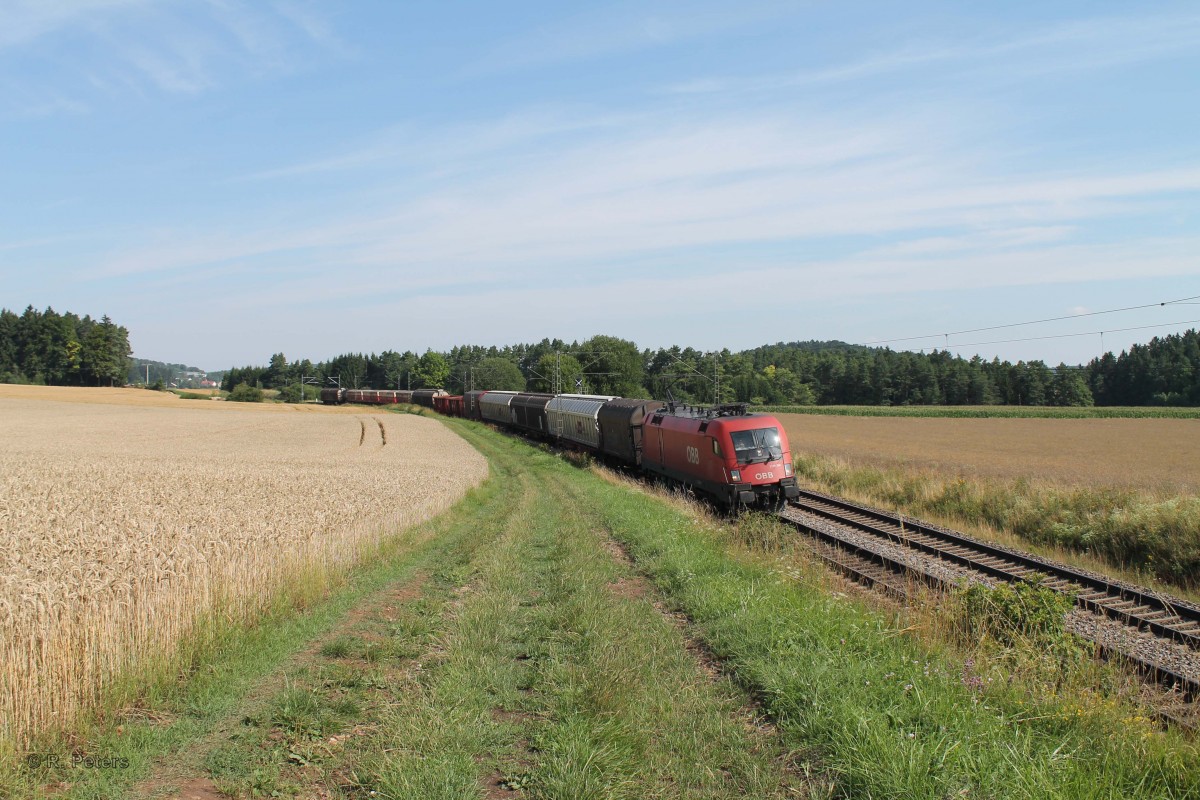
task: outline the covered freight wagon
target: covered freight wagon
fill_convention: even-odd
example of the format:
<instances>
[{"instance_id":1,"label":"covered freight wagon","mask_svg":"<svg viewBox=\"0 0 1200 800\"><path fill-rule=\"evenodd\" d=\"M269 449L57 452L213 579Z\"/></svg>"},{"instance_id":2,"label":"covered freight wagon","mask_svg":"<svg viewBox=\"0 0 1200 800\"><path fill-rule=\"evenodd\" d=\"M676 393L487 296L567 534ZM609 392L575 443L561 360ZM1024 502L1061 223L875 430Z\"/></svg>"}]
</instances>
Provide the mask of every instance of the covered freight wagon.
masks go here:
<instances>
[{"instance_id":1,"label":"covered freight wagon","mask_svg":"<svg viewBox=\"0 0 1200 800\"><path fill-rule=\"evenodd\" d=\"M320 401L325 404L340 404L346 402L346 390L341 388L322 388L320 391Z\"/></svg>"},{"instance_id":2,"label":"covered freight wagon","mask_svg":"<svg viewBox=\"0 0 1200 800\"><path fill-rule=\"evenodd\" d=\"M420 389L412 392L411 402L415 404L430 408L434 408L434 397L439 397L446 396L449 394L443 389Z\"/></svg>"},{"instance_id":3,"label":"covered freight wagon","mask_svg":"<svg viewBox=\"0 0 1200 800\"><path fill-rule=\"evenodd\" d=\"M547 405L554 395L542 393L518 393L513 399L511 405L512 424L532 432L544 433L548 432L546 410Z\"/></svg>"},{"instance_id":4,"label":"covered freight wagon","mask_svg":"<svg viewBox=\"0 0 1200 800\"><path fill-rule=\"evenodd\" d=\"M643 427L646 416L652 412L663 407L664 403L654 400L617 398L604 403L598 411L597 420L599 431L599 450L603 453L628 464L640 465L642 461Z\"/></svg>"},{"instance_id":5,"label":"covered freight wagon","mask_svg":"<svg viewBox=\"0 0 1200 800\"><path fill-rule=\"evenodd\" d=\"M596 416L604 404L614 398L610 396L578 395L556 395L546 405L547 429L551 436L564 439L595 450L599 445L599 429Z\"/></svg>"},{"instance_id":6,"label":"covered freight wagon","mask_svg":"<svg viewBox=\"0 0 1200 800\"><path fill-rule=\"evenodd\" d=\"M344 391L345 402L356 404L384 405L410 402L412 392L398 390L349 389Z\"/></svg>"},{"instance_id":7,"label":"covered freight wagon","mask_svg":"<svg viewBox=\"0 0 1200 800\"><path fill-rule=\"evenodd\" d=\"M513 391L487 391L479 399L479 408L482 419L507 425L512 422L510 407L513 399L517 393Z\"/></svg>"}]
</instances>

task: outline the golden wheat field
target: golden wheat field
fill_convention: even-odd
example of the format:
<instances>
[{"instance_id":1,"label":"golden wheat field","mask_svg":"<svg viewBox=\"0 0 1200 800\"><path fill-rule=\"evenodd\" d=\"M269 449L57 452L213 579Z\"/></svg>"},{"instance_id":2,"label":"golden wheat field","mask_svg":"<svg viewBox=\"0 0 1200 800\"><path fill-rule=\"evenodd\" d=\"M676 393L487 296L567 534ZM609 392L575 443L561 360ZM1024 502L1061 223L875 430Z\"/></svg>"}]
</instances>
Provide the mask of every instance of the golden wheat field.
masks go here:
<instances>
[{"instance_id":1,"label":"golden wheat field","mask_svg":"<svg viewBox=\"0 0 1200 800\"><path fill-rule=\"evenodd\" d=\"M1064 486L1119 486L1169 494L1200 492L1200 419L973 419L834 416L779 414L794 452L836 457L853 465L914 468L970 478L1027 479Z\"/></svg>"},{"instance_id":2,"label":"golden wheat field","mask_svg":"<svg viewBox=\"0 0 1200 800\"><path fill-rule=\"evenodd\" d=\"M389 534L444 510L487 475L486 460L433 419L352 409L341 413L316 407L299 414L286 407L185 400L140 390L52 390L5 386L0 392L0 744L18 744L47 727L64 725L99 702L109 681L161 659L192 634L203 619L252 620L290 580L337 575Z\"/></svg>"}]
</instances>

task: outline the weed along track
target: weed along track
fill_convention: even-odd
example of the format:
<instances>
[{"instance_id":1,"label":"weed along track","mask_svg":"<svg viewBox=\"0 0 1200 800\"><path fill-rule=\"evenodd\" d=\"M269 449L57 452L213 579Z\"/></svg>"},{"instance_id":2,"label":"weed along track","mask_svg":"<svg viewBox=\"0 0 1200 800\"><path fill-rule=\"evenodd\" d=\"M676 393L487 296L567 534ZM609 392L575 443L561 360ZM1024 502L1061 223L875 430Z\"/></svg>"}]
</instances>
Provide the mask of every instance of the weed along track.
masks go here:
<instances>
[{"instance_id":1,"label":"weed along track","mask_svg":"<svg viewBox=\"0 0 1200 800\"><path fill-rule=\"evenodd\" d=\"M964 534L816 492L802 491L800 498L781 514L782 518L814 536L821 543L826 560L867 583L878 584L896 592L906 576L942 590L969 579L988 583L1029 581L1072 597L1077 607L1089 614L1073 615L1070 625L1077 634L1097 642L1106 652L1126 658L1151 677L1192 700L1200 691L1200 609L1189 603L1014 550L982 542Z\"/></svg>"}]
</instances>

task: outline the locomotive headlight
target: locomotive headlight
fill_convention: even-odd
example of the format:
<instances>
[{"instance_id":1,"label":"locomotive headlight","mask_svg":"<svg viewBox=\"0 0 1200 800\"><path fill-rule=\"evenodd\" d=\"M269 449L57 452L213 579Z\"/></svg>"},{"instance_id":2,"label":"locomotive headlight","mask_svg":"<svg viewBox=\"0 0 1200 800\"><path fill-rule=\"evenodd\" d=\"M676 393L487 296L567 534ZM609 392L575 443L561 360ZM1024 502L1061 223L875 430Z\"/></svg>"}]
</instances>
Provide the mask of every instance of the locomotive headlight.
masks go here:
<instances>
[{"instance_id":1,"label":"locomotive headlight","mask_svg":"<svg viewBox=\"0 0 1200 800\"><path fill-rule=\"evenodd\" d=\"M741 478L740 474L740 470L733 470L730 472L731 480L734 482L740 482Z\"/></svg>"},{"instance_id":2,"label":"locomotive headlight","mask_svg":"<svg viewBox=\"0 0 1200 800\"><path fill-rule=\"evenodd\" d=\"M793 468L791 462L785 462L785 476L792 476L793 472Z\"/></svg>"}]
</instances>

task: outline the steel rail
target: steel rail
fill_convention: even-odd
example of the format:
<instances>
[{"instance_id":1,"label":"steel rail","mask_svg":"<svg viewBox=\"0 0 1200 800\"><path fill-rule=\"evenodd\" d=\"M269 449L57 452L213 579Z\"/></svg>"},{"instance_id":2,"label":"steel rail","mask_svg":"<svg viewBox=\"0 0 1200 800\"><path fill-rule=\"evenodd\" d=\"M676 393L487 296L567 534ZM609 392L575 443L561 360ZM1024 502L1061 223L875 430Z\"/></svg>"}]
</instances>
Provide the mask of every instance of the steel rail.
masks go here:
<instances>
[{"instance_id":1,"label":"steel rail","mask_svg":"<svg viewBox=\"0 0 1200 800\"><path fill-rule=\"evenodd\" d=\"M1058 591L1073 594L1079 606L1165 638L1181 642L1200 650L1200 609L1176 600L1170 600L1141 588L1109 580L1023 553L977 540L963 534L816 492L803 491L793 507L846 524L846 515L864 517L849 523L861 530L1009 582L1032 578L1036 572L1047 578L1042 584Z\"/></svg>"}]
</instances>

